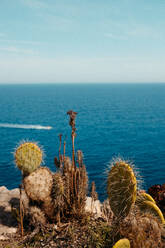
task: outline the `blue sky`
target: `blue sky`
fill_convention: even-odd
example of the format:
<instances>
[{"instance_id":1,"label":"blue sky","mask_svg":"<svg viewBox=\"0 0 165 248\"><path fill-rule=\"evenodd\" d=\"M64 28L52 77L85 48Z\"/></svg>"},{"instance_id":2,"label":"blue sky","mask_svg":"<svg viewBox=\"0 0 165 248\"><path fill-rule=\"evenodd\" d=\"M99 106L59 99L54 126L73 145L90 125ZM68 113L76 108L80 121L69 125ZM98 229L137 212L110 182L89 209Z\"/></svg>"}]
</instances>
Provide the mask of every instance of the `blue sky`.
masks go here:
<instances>
[{"instance_id":1,"label":"blue sky","mask_svg":"<svg viewBox=\"0 0 165 248\"><path fill-rule=\"evenodd\" d=\"M0 0L0 83L38 83L47 82L51 83L56 82L123 82L165 82L165 0Z\"/></svg>"}]
</instances>

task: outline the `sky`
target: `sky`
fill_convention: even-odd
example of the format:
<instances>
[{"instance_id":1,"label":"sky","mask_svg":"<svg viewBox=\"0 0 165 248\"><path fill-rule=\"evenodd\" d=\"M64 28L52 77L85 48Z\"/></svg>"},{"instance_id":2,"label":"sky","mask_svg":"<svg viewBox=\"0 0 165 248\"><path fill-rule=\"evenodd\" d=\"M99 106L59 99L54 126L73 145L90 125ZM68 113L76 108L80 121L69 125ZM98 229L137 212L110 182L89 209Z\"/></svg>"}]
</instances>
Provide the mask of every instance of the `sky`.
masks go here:
<instances>
[{"instance_id":1,"label":"sky","mask_svg":"<svg viewBox=\"0 0 165 248\"><path fill-rule=\"evenodd\" d=\"M96 83L94 82L107 83L128 82L132 83L151 82L165 82L165 0L0 0L0 83L80 83Z\"/></svg>"}]
</instances>

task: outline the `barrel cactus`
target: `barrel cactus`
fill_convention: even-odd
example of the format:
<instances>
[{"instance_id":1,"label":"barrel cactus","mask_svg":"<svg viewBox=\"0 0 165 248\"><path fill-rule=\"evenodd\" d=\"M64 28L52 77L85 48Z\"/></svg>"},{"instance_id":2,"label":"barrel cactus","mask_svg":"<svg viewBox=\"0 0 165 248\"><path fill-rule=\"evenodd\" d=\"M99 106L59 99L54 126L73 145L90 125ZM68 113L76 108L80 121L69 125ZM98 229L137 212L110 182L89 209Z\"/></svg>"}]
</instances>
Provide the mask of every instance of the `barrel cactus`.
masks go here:
<instances>
[{"instance_id":1,"label":"barrel cactus","mask_svg":"<svg viewBox=\"0 0 165 248\"><path fill-rule=\"evenodd\" d=\"M42 161L43 157L43 153L39 146L34 143L30 142L24 142L17 148L14 155L15 159L15 162L17 166L22 172L25 175L27 175L31 173L37 169L40 165Z\"/></svg>"},{"instance_id":2,"label":"barrel cactus","mask_svg":"<svg viewBox=\"0 0 165 248\"><path fill-rule=\"evenodd\" d=\"M114 248L130 248L130 243L128 239L119 239L121 240L117 241L113 247Z\"/></svg>"},{"instance_id":3,"label":"barrel cactus","mask_svg":"<svg viewBox=\"0 0 165 248\"><path fill-rule=\"evenodd\" d=\"M125 218L128 214L130 210L136 199L136 191L137 185L135 176L132 168L129 164L124 161L120 160L113 162L111 169L108 174L107 190L111 209L116 217Z\"/></svg>"}]
</instances>

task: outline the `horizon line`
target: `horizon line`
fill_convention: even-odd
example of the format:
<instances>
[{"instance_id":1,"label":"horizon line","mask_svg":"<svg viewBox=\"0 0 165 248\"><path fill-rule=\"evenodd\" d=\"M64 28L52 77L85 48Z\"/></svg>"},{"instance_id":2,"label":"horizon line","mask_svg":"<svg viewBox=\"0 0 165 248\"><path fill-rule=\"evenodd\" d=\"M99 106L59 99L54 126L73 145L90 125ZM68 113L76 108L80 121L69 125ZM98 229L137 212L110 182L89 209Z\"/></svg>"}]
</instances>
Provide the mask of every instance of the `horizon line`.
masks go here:
<instances>
[{"instance_id":1,"label":"horizon line","mask_svg":"<svg viewBox=\"0 0 165 248\"><path fill-rule=\"evenodd\" d=\"M124 82L120 81L122 82L12 82L14 83L10 82L0 82L0 85L42 85L49 84L54 85L52 84L56 85L55 84L61 85L59 84L63 85L76 84L74 85L81 84L165 84L165 81L161 81L157 82L156 81L150 82L147 81L143 82L128 82L122 81Z\"/></svg>"}]
</instances>

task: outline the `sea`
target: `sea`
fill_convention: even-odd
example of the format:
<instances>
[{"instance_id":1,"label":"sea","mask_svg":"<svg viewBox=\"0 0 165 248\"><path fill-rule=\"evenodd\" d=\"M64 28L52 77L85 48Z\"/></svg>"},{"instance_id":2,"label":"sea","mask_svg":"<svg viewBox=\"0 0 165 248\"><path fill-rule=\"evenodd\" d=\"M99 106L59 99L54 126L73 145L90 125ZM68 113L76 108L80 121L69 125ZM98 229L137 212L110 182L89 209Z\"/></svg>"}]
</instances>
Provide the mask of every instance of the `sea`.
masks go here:
<instances>
[{"instance_id":1,"label":"sea","mask_svg":"<svg viewBox=\"0 0 165 248\"><path fill-rule=\"evenodd\" d=\"M78 113L76 119L76 129L75 150L82 150L84 155L84 162L87 169L89 180L89 189L92 181L95 181L97 191L99 195L99 199L102 201L107 197L106 190L107 173L113 160L117 158L121 158L134 164L134 170L137 171L137 177L141 182L138 187L146 190L152 185L165 183L165 84L155 83L137 84L139 83L85 84L48 84L22 84L0 85L0 186L5 185L9 190L18 187L21 182L21 173L14 163L14 154L15 150L21 142L28 141L37 142L44 152L44 157L43 166L49 167L52 171L56 171L54 163L54 157L58 156L59 146L59 134L62 134L62 151L64 139L66 142L66 154L70 157L72 152L71 139L71 128L69 125L69 118L67 111L72 110Z\"/></svg>"}]
</instances>

